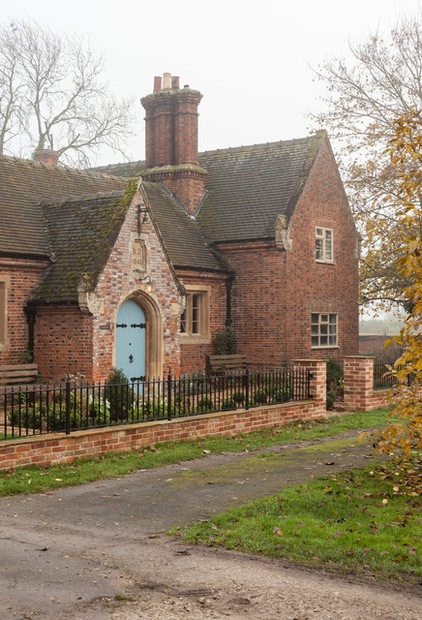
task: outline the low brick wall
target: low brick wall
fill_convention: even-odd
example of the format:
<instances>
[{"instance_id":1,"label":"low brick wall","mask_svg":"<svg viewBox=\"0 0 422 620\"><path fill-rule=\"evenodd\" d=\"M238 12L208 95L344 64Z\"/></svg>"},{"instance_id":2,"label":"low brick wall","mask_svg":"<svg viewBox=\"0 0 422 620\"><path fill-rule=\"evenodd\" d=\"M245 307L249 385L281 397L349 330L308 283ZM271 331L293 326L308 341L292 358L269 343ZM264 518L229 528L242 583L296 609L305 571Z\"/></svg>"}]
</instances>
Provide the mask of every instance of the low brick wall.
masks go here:
<instances>
[{"instance_id":1,"label":"low brick wall","mask_svg":"<svg viewBox=\"0 0 422 620\"><path fill-rule=\"evenodd\" d=\"M313 400L261 407L255 409L230 411L164 421L147 422L116 427L73 432L69 435L57 434L0 442L0 470L10 470L30 464L45 466L62 463L69 463L78 458L97 456L108 452L113 453L126 452L168 441L178 441L207 436L226 435L233 435L244 432L250 432L269 427L280 426L296 420L309 420L322 418L326 416L325 400Z\"/></svg>"}]
</instances>

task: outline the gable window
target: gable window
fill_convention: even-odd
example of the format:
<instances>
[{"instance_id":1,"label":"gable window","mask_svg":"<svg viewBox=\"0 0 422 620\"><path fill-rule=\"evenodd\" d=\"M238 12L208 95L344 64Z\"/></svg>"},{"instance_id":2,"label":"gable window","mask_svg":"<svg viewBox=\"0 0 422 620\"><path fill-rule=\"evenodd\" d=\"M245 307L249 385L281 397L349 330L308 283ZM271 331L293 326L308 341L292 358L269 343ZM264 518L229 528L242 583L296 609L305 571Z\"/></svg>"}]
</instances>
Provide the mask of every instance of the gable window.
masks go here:
<instances>
[{"instance_id":1,"label":"gable window","mask_svg":"<svg viewBox=\"0 0 422 620\"><path fill-rule=\"evenodd\" d=\"M338 315L333 313L311 313L311 344L312 348L334 347L338 346Z\"/></svg>"},{"instance_id":2,"label":"gable window","mask_svg":"<svg viewBox=\"0 0 422 620\"><path fill-rule=\"evenodd\" d=\"M6 344L6 340L7 313L6 294L6 282L0 280L0 347Z\"/></svg>"},{"instance_id":3,"label":"gable window","mask_svg":"<svg viewBox=\"0 0 422 620\"><path fill-rule=\"evenodd\" d=\"M209 334L209 295L208 290L193 290L187 292L186 299L186 306L184 311L181 316L181 334L187 336L208 338Z\"/></svg>"},{"instance_id":4,"label":"gable window","mask_svg":"<svg viewBox=\"0 0 422 620\"><path fill-rule=\"evenodd\" d=\"M333 231L332 229L317 227L316 230L316 260L324 262L333 262Z\"/></svg>"}]
</instances>

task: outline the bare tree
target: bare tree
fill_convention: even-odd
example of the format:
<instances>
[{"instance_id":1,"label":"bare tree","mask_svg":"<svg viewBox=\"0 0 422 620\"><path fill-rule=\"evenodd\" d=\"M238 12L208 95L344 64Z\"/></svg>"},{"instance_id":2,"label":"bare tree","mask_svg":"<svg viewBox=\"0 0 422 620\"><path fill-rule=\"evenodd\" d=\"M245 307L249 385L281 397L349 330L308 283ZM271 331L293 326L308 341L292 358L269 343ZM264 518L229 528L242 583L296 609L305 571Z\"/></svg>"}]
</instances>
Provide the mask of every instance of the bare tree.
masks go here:
<instances>
[{"instance_id":1,"label":"bare tree","mask_svg":"<svg viewBox=\"0 0 422 620\"><path fill-rule=\"evenodd\" d=\"M106 146L122 154L127 138L132 134L133 118L131 113L132 101L127 99L118 101L110 94L107 84L102 81L103 59L94 54L87 43L80 39L57 36L50 30L28 20L19 20L0 27L0 153L27 155L39 149L52 149L70 163L88 165L100 147Z\"/></svg>"},{"instance_id":2,"label":"bare tree","mask_svg":"<svg viewBox=\"0 0 422 620\"><path fill-rule=\"evenodd\" d=\"M350 45L351 57L347 60L339 57L326 61L316 72L327 88L325 112L312 117L320 124L327 128L334 139L343 177L359 230L362 236L361 291L362 303L383 309L406 302L402 292L407 283L397 271L394 260L405 232L396 217L398 200L397 181L397 167L393 166L386 150L394 134L394 121L411 110L422 110L422 26L419 19L405 18L388 32L376 32L363 43Z\"/></svg>"}]
</instances>

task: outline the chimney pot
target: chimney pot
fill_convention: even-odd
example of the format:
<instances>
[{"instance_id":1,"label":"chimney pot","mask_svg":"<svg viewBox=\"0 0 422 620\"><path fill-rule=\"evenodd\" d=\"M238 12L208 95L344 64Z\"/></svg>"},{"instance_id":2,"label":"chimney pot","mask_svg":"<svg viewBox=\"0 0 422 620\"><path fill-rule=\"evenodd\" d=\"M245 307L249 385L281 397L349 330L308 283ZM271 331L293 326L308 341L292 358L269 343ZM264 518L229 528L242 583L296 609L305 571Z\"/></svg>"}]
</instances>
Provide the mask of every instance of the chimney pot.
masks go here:
<instances>
[{"instance_id":1,"label":"chimney pot","mask_svg":"<svg viewBox=\"0 0 422 620\"><path fill-rule=\"evenodd\" d=\"M162 80L161 76L155 76L154 79L154 88L153 92L155 93L160 91L162 86Z\"/></svg>"},{"instance_id":2,"label":"chimney pot","mask_svg":"<svg viewBox=\"0 0 422 620\"><path fill-rule=\"evenodd\" d=\"M171 73L166 72L168 73L163 73L163 89L170 89L171 87Z\"/></svg>"},{"instance_id":3,"label":"chimney pot","mask_svg":"<svg viewBox=\"0 0 422 620\"><path fill-rule=\"evenodd\" d=\"M180 88L179 83L180 78L177 76L172 76L171 85L173 90L174 89L178 89Z\"/></svg>"}]
</instances>

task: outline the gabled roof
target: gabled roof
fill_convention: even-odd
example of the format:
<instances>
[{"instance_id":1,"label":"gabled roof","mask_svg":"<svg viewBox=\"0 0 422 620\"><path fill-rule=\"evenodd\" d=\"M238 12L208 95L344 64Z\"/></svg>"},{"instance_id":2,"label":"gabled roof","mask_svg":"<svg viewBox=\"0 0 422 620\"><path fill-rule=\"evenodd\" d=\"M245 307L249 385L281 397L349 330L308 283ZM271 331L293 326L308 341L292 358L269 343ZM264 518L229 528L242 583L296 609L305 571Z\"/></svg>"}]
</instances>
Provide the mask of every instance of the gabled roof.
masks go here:
<instances>
[{"instance_id":1,"label":"gabled roof","mask_svg":"<svg viewBox=\"0 0 422 620\"><path fill-rule=\"evenodd\" d=\"M239 241L274 238L275 234L274 226L278 215L284 215L289 219L293 212L325 133L321 131L318 135L301 139L207 152L200 155L200 165L209 172L206 187L208 193L198 215L198 220L209 238L214 242Z\"/></svg>"},{"instance_id":2,"label":"gabled roof","mask_svg":"<svg viewBox=\"0 0 422 620\"><path fill-rule=\"evenodd\" d=\"M66 198L90 195L122 189L126 186L127 180L115 178L90 171L75 170L64 166L54 166L29 160L0 156L0 254L15 254L39 256L47 256L49 252L49 244L46 236L39 202L46 200L51 201L58 200L62 201Z\"/></svg>"},{"instance_id":3,"label":"gabled roof","mask_svg":"<svg viewBox=\"0 0 422 620\"><path fill-rule=\"evenodd\" d=\"M143 182L143 186L152 215L156 224L173 267L207 270L220 270L222 266L220 261L207 245L198 223L195 218L189 216L184 208L172 196L163 185L151 182Z\"/></svg>"},{"instance_id":4,"label":"gabled roof","mask_svg":"<svg viewBox=\"0 0 422 620\"><path fill-rule=\"evenodd\" d=\"M275 237L274 225L278 215L291 217L322 141L326 138L326 131L319 131L316 135L299 139L211 151L200 153L198 157L199 165L208 172L206 184L207 195L197 215L197 219L210 242L239 241L258 239L270 239ZM119 176L141 175L145 168L145 162L140 161L103 167L96 170Z\"/></svg>"},{"instance_id":5,"label":"gabled roof","mask_svg":"<svg viewBox=\"0 0 422 620\"><path fill-rule=\"evenodd\" d=\"M90 288L96 281L117 235L128 208L128 188L135 188L134 178L142 174L145 162L134 162L85 171L0 156L0 255L17 255L43 257L51 256L54 261L47 270L35 297L47 301L77 301L77 285L84 279ZM190 216L178 200L161 184L143 181L142 187L154 223L173 267L206 270L221 270L225 268L220 258L210 247L213 243L275 238L274 225L278 215L291 216L325 134L321 132L315 136L296 140L205 152L199 155L199 164L208 171L205 197L196 217Z\"/></svg>"},{"instance_id":6,"label":"gabled roof","mask_svg":"<svg viewBox=\"0 0 422 620\"><path fill-rule=\"evenodd\" d=\"M40 285L32 298L49 302L76 302L78 298L78 284L83 283L89 291L95 287L99 275L107 260L136 189L136 183L132 183L126 192L118 191L92 197L80 198L58 203L44 203L41 206L50 244L52 265L45 272Z\"/></svg>"}]
</instances>

